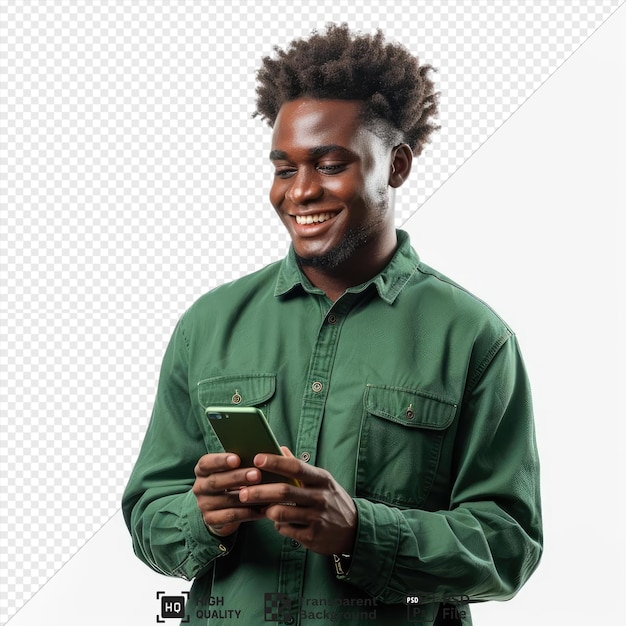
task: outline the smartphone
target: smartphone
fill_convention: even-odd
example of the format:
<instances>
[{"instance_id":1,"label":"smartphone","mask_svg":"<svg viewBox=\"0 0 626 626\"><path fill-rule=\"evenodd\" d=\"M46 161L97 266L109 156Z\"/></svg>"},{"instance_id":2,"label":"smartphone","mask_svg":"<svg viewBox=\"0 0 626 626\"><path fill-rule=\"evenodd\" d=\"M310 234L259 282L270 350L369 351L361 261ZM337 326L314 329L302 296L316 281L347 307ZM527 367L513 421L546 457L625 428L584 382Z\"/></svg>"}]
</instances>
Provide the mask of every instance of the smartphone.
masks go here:
<instances>
[{"instance_id":1,"label":"smartphone","mask_svg":"<svg viewBox=\"0 0 626 626\"><path fill-rule=\"evenodd\" d=\"M254 457L259 453L268 453L280 455L284 455L262 411L254 407L236 407L217 406L205 408L205 414L208 420L225 451L237 454L241 460L241 467L252 467ZM287 482L296 486L300 485L299 481L261 470L261 483Z\"/></svg>"}]
</instances>

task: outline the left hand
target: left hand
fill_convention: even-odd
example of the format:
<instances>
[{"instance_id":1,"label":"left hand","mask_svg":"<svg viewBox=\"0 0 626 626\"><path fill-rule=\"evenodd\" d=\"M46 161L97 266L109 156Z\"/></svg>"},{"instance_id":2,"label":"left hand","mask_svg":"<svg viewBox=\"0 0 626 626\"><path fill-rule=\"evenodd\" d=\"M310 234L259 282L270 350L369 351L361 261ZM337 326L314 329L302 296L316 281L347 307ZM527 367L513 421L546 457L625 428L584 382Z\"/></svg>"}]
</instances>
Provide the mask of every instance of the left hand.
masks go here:
<instances>
[{"instance_id":1,"label":"left hand","mask_svg":"<svg viewBox=\"0 0 626 626\"><path fill-rule=\"evenodd\" d=\"M287 456L267 454L258 454L254 460L254 465L258 468L300 481L302 486L295 486L285 483L260 484L241 488L239 495L240 501L247 506L265 506L265 516L272 521L278 532L299 542L308 549L321 554L351 553L355 541L357 522L357 510L351 496L341 487L327 470L306 464L293 456L288 449L283 448Z\"/></svg>"}]
</instances>

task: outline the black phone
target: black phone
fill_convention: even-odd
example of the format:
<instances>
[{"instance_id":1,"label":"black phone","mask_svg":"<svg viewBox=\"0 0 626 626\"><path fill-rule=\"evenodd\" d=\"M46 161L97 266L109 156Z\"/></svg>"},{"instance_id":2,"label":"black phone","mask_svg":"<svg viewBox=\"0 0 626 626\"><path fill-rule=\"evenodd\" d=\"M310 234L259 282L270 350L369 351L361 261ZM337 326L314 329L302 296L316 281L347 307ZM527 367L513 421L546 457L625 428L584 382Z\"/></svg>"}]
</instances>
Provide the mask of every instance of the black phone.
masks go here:
<instances>
[{"instance_id":1,"label":"black phone","mask_svg":"<svg viewBox=\"0 0 626 626\"><path fill-rule=\"evenodd\" d=\"M241 460L241 467L252 467L254 457L259 453L268 453L280 455L284 455L262 411L254 407L237 407L215 406L205 408L205 414L208 420L225 451L237 454ZM299 481L261 470L262 483L286 482L298 486Z\"/></svg>"}]
</instances>

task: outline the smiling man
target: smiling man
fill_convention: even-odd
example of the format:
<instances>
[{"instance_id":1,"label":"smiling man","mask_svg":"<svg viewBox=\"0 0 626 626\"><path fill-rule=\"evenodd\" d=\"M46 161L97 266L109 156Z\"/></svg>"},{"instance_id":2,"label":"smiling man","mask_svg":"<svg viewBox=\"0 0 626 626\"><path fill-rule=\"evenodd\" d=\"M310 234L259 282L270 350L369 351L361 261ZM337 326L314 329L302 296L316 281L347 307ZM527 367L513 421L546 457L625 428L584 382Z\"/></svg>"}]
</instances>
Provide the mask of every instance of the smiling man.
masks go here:
<instances>
[{"instance_id":1,"label":"smiling man","mask_svg":"<svg viewBox=\"0 0 626 626\"><path fill-rule=\"evenodd\" d=\"M275 122L270 156L275 166L275 177L270 193L270 200L290 233L296 258L307 277L334 301L349 287L362 283L375 275L389 262L397 246L389 189L400 186L410 171L412 152L408 145L400 144L390 149L387 141L366 128L362 119L362 102L353 100L319 99L307 97L283 103Z\"/></svg>"},{"instance_id":2,"label":"smiling man","mask_svg":"<svg viewBox=\"0 0 626 626\"><path fill-rule=\"evenodd\" d=\"M269 199L293 242L286 259L204 295L181 317L165 355L152 418L122 504L137 556L158 572L194 580L185 618L192 624L471 624L468 602L512 598L537 566L542 544L538 465L528 381L513 332L489 307L419 260L405 233L394 228L394 194L410 174L412 162L432 133L437 100L429 70L401 45L386 43L382 34L355 36L345 27L330 26L325 33L294 42L274 58L266 57L259 73L257 112L274 128L269 156L275 170ZM257 454L253 466L243 467L237 454L222 449L204 413L207 407L252 406L262 409L286 454ZM261 484L261 470L284 476L289 482Z\"/></svg>"}]
</instances>

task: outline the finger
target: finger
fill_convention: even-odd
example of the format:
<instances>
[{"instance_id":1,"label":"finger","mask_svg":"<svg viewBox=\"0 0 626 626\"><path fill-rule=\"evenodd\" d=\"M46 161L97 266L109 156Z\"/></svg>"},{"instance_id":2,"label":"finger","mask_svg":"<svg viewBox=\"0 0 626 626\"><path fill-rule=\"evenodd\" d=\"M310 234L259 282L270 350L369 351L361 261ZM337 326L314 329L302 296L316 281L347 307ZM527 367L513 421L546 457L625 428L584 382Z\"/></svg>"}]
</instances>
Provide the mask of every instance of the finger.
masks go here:
<instances>
[{"instance_id":1,"label":"finger","mask_svg":"<svg viewBox=\"0 0 626 626\"><path fill-rule=\"evenodd\" d=\"M242 522L259 520L265 517L262 511L249 507L239 508L222 509L214 511L208 511L203 513L203 519L205 524L210 530L216 534L221 535L231 534Z\"/></svg>"},{"instance_id":2,"label":"finger","mask_svg":"<svg viewBox=\"0 0 626 626\"><path fill-rule=\"evenodd\" d=\"M197 497L199 508L203 511L209 511L224 510L232 508L239 508L248 507L251 505L244 503L242 503L239 497L239 490L234 490L222 491L218 493L198 494Z\"/></svg>"},{"instance_id":3,"label":"finger","mask_svg":"<svg viewBox=\"0 0 626 626\"><path fill-rule=\"evenodd\" d=\"M203 456L199 459L194 469L195 475L199 477L205 477L215 472L226 471L239 467L240 463L240 459L236 454L230 453L211 453Z\"/></svg>"},{"instance_id":4,"label":"finger","mask_svg":"<svg viewBox=\"0 0 626 626\"><path fill-rule=\"evenodd\" d=\"M274 522L277 529L282 525L307 526L311 523L312 518L311 509L307 507L299 506L291 506L283 504L274 504L267 506L264 510L265 516Z\"/></svg>"},{"instance_id":5,"label":"finger","mask_svg":"<svg viewBox=\"0 0 626 626\"><path fill-rule=\"evenodd\" d=\"M242 486L253 485L260 482L262 475L258 468L239 468L235 470L216 472L204 477L197 478L194 484L194 493L207 495L218 494L228 491L233 491L237 492Z\"/></svg>"},{"instance_id":6,"label":"finger","mask_svg":"<svg viewBox=\"0 0 626 626\"><path fill-rule=\"evenodd\" d=\"M294 502L301 497L293 491L298 488L285 483L268 483L266 484L260 484L252 486L245 486L240 489L239 494L239 498L240 502L250 505L252 504L257 506L271 504L275 504L279 502Z\"/></svg>"},{"instance_id":7,"label":"finger","mask_svg":"<svg viewBox=\"0 0 626 626\"><path fill-rule=\"evenodd\" d=\"M293 456L285 456L261 453L255 456L254 461L255 467L286 477L298 480L301 483L308 486L320 486L328 484L330 479L330 475L326 470L307 464Z\"/></svg>"},{"instance_id":8,"label":"finger","mask_svg":"<svg viewBox=\"0 0 626 626\"><path fill-rule=\"evenodd\" d=\"M274 505L278 503L292 506L296 505L300 507L319 507L323 505L323 496L321 490L294 486L287 483L269 483L265 484L258 484L251 486L245 486L240 489L239 494L240 501L245 504L259 506Z\"/></svg>"}]
</instances>

